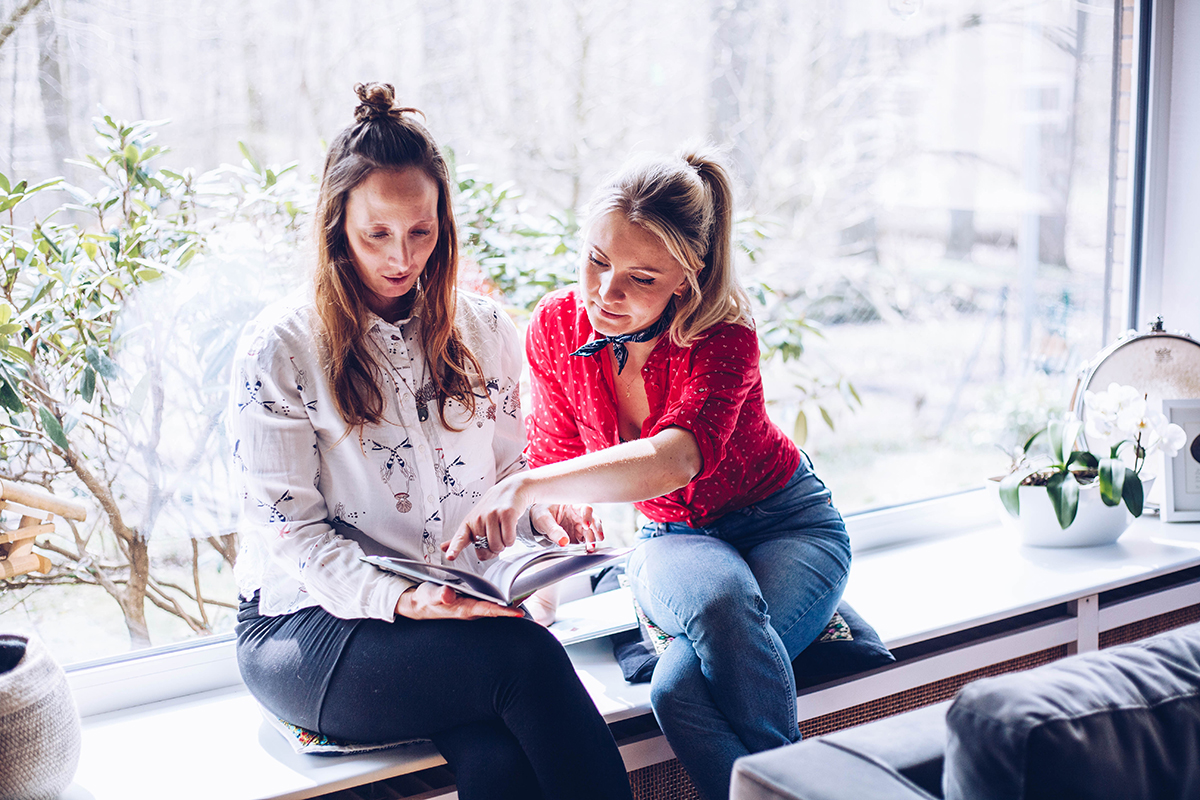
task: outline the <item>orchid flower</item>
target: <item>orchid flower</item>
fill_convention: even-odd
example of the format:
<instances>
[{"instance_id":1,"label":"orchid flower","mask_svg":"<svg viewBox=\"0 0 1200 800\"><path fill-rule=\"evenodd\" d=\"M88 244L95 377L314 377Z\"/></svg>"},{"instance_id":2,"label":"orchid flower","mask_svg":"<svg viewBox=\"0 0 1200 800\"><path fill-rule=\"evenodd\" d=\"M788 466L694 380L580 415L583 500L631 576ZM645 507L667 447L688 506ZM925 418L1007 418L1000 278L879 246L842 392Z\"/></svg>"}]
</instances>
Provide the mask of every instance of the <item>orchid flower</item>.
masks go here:
<instances>
[{"instance_id":1,"label":"orchid flower","mask_svg":"<svg viewBox=\"0 0 1200 800\"><path fill-rule=\"evenodd\" d=\"M1078 508L1080 484L1077 476L1092 469L1102 502L1111 507L1123 503L1135 517L1141 515L1144 503L1144 489L1140 473L1148 455L1160 449L1168 456L1174 456L1186 443L1186 434L1180 426L1169 422L1162 413L1148 409L1147 395L1130 386L1114 383L1102 392L1085 391L1086 434L1096 443L1103 441L1108 447L1108 455L1099 457L1087 450L1075 450L1081 423L1073 414L1051 419L1045 427L1026 442L1016 468L1000 482L1000 497L1010 514L1017 517L1020 512L1020 488L1028 477L1038 473L1052 504L1061 527L1065 529L1074 521ZM1043 438L1049 463L1034 464L1027 460L1031 445ZM1119 454L1128 445L1132 445L1132 467Z\"/></svg>"}]
</instances>

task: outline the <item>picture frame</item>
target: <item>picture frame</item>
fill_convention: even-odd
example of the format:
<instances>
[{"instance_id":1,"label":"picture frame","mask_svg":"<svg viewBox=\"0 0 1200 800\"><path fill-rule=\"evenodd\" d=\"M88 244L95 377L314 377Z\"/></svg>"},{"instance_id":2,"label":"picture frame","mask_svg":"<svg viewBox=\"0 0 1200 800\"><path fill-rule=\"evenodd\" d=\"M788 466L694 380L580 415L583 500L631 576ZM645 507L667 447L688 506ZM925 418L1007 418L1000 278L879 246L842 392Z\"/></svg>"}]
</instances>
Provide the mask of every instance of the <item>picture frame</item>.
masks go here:
<instances>
[{"instance_id":1,"label":"picture frame","mask_svg":"<svg viewBox=\"0 0 1200 800\"><path fill-rule=\"evenodd\" d=\"M1164 500L1160 508L1160 518L1166 522L1200 522L1200 399L1162 399L1162 411L1168 421L1180 425L1184 430L1186 437L1185 444L1174 457L1164 457Z\"/></svg>"}]
</instances>

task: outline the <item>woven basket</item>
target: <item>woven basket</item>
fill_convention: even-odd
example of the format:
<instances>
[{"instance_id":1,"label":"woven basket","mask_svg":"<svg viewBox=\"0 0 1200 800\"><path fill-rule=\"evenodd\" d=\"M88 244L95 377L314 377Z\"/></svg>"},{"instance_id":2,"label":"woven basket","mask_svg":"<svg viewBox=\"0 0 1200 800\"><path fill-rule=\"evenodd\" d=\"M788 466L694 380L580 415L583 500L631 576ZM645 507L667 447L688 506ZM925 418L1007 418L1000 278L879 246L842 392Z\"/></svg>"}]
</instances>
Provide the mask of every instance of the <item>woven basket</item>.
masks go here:
<instances>
[{"instance_id":1,"label":"woven basket","mask_svg":"<svg viewBox=\"0 0 1200 800\"><path fill-rule=\"evenodd\" d=\"M25 645L24 655L13 668L0 674L0 800L51 800L58 797L72 781L80 756L81 734L80 721L64 672L37 638L13 634L0 634L0 643L9 647Z\"/></svg>"}]
</instances>

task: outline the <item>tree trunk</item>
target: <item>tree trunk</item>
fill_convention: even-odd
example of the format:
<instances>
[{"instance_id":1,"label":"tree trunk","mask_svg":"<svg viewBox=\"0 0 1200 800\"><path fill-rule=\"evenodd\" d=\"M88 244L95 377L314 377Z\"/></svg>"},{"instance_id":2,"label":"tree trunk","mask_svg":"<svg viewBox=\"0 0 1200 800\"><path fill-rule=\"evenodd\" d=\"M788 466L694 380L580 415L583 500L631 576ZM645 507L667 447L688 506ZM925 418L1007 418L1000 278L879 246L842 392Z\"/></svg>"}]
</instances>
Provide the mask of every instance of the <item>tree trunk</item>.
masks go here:
<instances>
[{"instance_id":1,"label":"tree trunk","mask_svg":"<svg viewBox=\"0 0 1200 800\"><path fill-rule=\"evenodd\" d=\"M45 124L53 163L50 173L64 172L67 168L66 160L74 155L70 136L69 113L60 57L58 29L52 8L48 4L42 6L38 13L36 25L38 48L38 80Z\"/></svg>"},{"instance_id":2,"label":"tree trunk","mask_svg":"<svg viewBox=\"0 0 1200 800\"><path fill-rule=\"evenodd\" d=\"M145 618L146 589L150 575L148 541L141 531L126 524L110 487L98 479L72 449L63 453L64 460L76 476L100 505L129 565L129 575L127 587L123 590L106 578L100 570L96 570L96 576L102 586L120 604L132 644L135 648L146 647L151 644Z\"/></svg>"},{"instance_id":3,"label":"tree trunk","mask_svg":"<svg viewBox=\"0 0 1200 800\"><path fill-rule=\"evenodd\" d=\"M135 532L134 536L127 542L127 555L130 566L129 580L120 602L132 647L136 649L149 647L151 643L145 616L146 591L150 573L150 565L148 541L140 532Z\"/></svg>"},{"instance_id":4,"label":"tree trunk","mask_svg":"<svg viewBox=\"0 0 1200 800\"><path fill-rule=\"evenodd\" d=\"M1044 264L1067 266L1065 244L1068 210L1076 150L1075 133L1083 66L1087 13L1079 9L1076 14L1073 79L1070 98L1061 98L1062 125L1043 124L1042 152L1047 195L1051 205L1049 213L1041 215L1039 226L1039 261Z\"/></svg>"},{"instance_id":5,"label":"tree trunk","mask_svg":"<svg viewBox=\"0 0 1200 800\"><path fill-rule=\"evenodd\" d=\"M749 121L746 114L749 98L749 59L757 14L757 0L713 0L712 12L715 29L712 43L711 108L710 128L712 137L718 144L730 146L731 167L746 187L753 187L756 176L755 157L747 133Z\"/></svg>"},{"instance_id":6,"label":"tree trunk","mask_svg":"<svg viewBox=\"0 0 1200 800\"><path fill-rule=\"evenodd\" d=\"M973 209L950 209L950 226L946 244L946 258L969 262L976 237Z\"/></svg>"}]
</instances>

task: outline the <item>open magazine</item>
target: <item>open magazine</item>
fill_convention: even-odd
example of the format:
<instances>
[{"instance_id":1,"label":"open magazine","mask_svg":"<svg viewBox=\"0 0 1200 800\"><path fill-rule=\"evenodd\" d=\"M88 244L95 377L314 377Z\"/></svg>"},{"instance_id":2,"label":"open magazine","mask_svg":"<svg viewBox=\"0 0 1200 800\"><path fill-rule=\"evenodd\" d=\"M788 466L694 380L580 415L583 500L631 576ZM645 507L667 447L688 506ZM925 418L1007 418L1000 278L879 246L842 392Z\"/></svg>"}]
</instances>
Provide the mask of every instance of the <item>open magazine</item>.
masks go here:
<instances>
[{"instance_id":1,"label":"open magazine","mask_svg":"<svg viewBox=\"0 0 1200 800\"><path fill-rule=\"evenodd\" d=\"M488 564L482 575L458 567L429 564L419 560L400 557L362 556L363 561L417 582L431 582L448 586L461 594L505 605L517 605L536 591L572 575L587 571L626 556L632 548L602 548L589 552L583 544L562 547L508 548Z\"/></svg>"}]
</instances>

